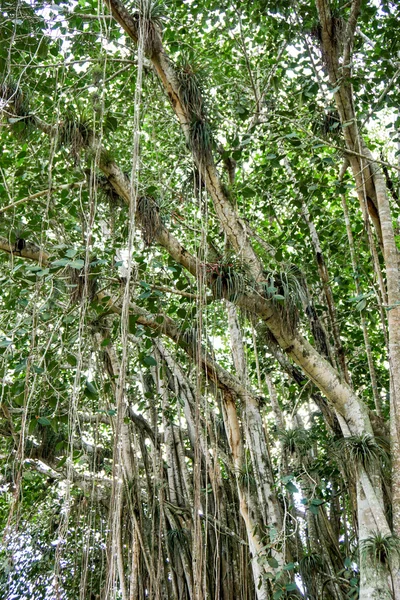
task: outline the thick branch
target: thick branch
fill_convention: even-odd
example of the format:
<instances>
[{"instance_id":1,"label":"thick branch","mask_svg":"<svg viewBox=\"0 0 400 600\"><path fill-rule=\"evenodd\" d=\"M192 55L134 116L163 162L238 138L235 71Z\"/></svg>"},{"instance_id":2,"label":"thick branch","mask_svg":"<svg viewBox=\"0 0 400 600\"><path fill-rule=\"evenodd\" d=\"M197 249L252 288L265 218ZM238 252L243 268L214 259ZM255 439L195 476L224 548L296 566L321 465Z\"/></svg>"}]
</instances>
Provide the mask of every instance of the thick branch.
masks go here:
<instances>
[{"instance_id":1,"label":"thick branch","mask_svg":"<svg viewBox=\"0 0 400 600\"><path fill-rule=\"evenodd\" d=\"M200 150L191 144L190 135L190 129L192 118L189 107L185 106L181 100L179 92L178 80L172 64L162 46L160 37L156 43L157 49L151 57L153 65L170 100L174 111L179 121L188 144L192 149L193 158L206 185L207 190L212 198L218 218L230 242L240 256L248 265L256 280L262 276L262 265L257 255L249 242L246 229L226 195L220 180L212 155L210 148ZM138 41L138 28L137 23L128 12L120 0L105 0L113 15L129 36L136 42Z\"/></svg>"},{"instance_id":2,"label":"thick branch","mask_svg":"<svg viewBox=\"0 0 400 600\"><path fill-rule=\"evenodd\" d=\"M38 262L40 264L46 264L49 260L49 255L44 250L32 243L24 241L24 247L18 249L15 244L10 243L6 238L0 236L0 250L1 250L9 254Z\"/></svg>"}]
</instances>

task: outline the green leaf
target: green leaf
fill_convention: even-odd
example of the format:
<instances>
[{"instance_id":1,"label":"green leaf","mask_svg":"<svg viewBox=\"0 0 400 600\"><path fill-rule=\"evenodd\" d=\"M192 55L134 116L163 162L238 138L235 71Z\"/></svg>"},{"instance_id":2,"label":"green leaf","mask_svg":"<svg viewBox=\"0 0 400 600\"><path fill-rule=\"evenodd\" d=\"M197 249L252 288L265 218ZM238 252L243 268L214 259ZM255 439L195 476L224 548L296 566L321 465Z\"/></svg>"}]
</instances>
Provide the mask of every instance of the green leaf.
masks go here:
<instances>
[{"instance_id":1,"label":"green leaf","mask_svg":"<svg viewBox=\"0 0 400 600\"><path fill-rule=\"evenodd\" d=\"M290 493L298 493L299 491L297 487L290 481L286 484L286 488L289 492Z\"/></svg>"},{"instance_id":2,"label":"green leaf","mask_svg":"<svg viewBox=\"0 0 400 600\"><path fill-rule=\"evenodd\" d=\"M87 380L85 383L85 387L84 392L85 396L91 399L93 399L97 398L98 394L98 390L97 389L93 383Z\"/></svg>"},{"instance_id":3,"label":"green leaf","mask_svg":"<svg viewBox=\"0 0 400 600\"><path fill-rule=\"evenodd\" d=\"M84 261L81 259L77 259L77 260L69 262L68 265L72 268L77 270L81 270L84 266Z\"/></svg>"},{"instance_id":4,"label":"green leaf","mask_svg":"<svg viewBox=\"0 0 400 600\"><path fill-rule=\"evenodd\" d=\"M29 423L28 432L31 436L33 434L37 427L37 420L36 418L32 418Z\"/></svg>"},{"instance_id":5,"label":"green leaf","mask_svg":"<svg viewBox=\"0 0 400 600\"><path fill-rule=\"evenodd\" d=\"M361 312L363 310L364 310L367 304L367 300L364 298L358 303L357 303L355 308Z\"/></svg>"},{"instance_id":6,"label":"green leaf","mask_svg":"<svg viewBox=\"0 0 400 600\"><path fill-rule=\"evenodd\" d=\"M51 265L54 267L63 267L69 264L69 259L63 258L61 259L59 259L52 262Z\"/></svg>"},{"instance_id":7,"label":"green leaf","mask_svg":"<svg viewBox=\"0 0 400 600\"><path fill-rule=\"evenodd\" d=\"M17 364L14 371L15 373L19 373L25 370L27 365L27 359L25 358Z\"/></svg>"},{"instance_id":8,"label":"green leaf","mask_svg":"<svg viewBox=\"0 0 400 600\"><path fill-rule=\"evenodd\" d=\"M249 187L245 187L242 191L241 193L244 198L250 198L255 196L256 194L255 190Z\"/></svg>"},{"instance_id":9,"label":"green leaf","mask_svg":"<svg viewBox=\"0 0 400 600\"><path fill-rule=\"evenodd\" d=\"M49 47L47 40L44 38L42 38L37 49L37 54L41 59L45 59L48 55Z\"/></svg>"},{"instance_id":10,"label":"green leaf","mask_svg":"<svg viewBox=\"0 0 400 600\"><path fill-rule=\"evenodd\" d=\"M279 563L278 562L273 556L267 558L267 561L270 567L275 569L279 567Z\"/></svg>"},{"instance_id":11,"label":"green leaf","mask_svg":"<svg viewBox=\"0 0 400 600\"><path fill-rule=\"evenodd\" d=\"M129 315L129 325L128 327L129 333L135 335L136 333L138 316L136 315Z\"/></svg>"},{"instance_id":12,"label":"green leaf","mask_svg":"<svg viewBox=\"0 0 400 600\"><path fill-rule=\"evenodd\" d=\"M37 421L40 425L45 426L50 426L51 424L50 420L45 417L39 417L38 419L37 417Z\"/></svg>"},{"instance_id":13,"label":"green leaf","mask_svg":"<svg viewBox=\"0 0 400 600\"><path fill-rule=\"evenodd\" d=\"M148 355L149 356L145 356L142 360L143 364L144 364L147 366L156 366L157 364L157 362L152 356Z\"/></svg>"},{"instance_id":14,"label":"green leaf","mask_svg":"<svg viewBox=\"0 0 400 600\"><path fill-rule=\"evenodd\" d=\"M74 248L68 248L70 249L66 250L65 255L70 258L72 258L77 254L78 250Z\"/></svg>"},{"instance_id":15,"label":"green leaf","mask_svg":"<svg viewBox=\"0 0 400 600\"><path fill-rule=\"evenodd\" d=\"M50 273L50 269L48 268L44 269L40 269L37 271L36 272L36 276L39 277L44 277L44 276L49 274Z\"/></svg>"},{"instance_id":16,"label":"green leaf","mask_svg":"<svg viewBox=\"0 0 400 600\"><path fill-rule=\"evenodd\" d=\"M73 367L77 365L77 359L74 355L70 354L67 354L66 357L67 362Z\"/></svg>"}]
</instances>

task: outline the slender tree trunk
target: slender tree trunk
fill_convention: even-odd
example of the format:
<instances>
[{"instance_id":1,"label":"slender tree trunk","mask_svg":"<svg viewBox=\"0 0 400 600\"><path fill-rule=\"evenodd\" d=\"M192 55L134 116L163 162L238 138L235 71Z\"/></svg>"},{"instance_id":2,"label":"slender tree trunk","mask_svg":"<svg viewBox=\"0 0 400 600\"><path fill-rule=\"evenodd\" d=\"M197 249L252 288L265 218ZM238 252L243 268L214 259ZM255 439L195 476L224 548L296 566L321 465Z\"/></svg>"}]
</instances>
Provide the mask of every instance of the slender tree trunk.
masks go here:
<instances>
[{"instance_id":1,"label":"slender tree trunk","mask_svg":"<svg viewBox=\"0 0 400 600\"><path fill-rule=\"evenodd\" d=\"M360 600L389 600L393 597L390 592L390 583L388 580L388 573L381 567L374 565L370 558L364 550L363 546L367 540L369 540L378 532L388 535L391 532L380 523L379 523L371 508L370 500L367 501L363 486L359 485L357 489L358 520L359 532L360 558ZM379 505L377 500L376 511L379 512Z\"/></svg>"},{"instance_id":2,"label":"slender tree trunk","mask_svg":"<svg viewBox=\"0 0 400 600\"><path fill-rule=\"evenodd\" d=\"M400 290L399 259L394 236L391 211L384 178L378 167L372 154L359 134L352 96L351 77L352 52L354 35L361 4L361 0L352 0L349 20L346 24L343 46L342 69L339 62L339 41L335 38L334 23L330 6L326 0L316 0L321 26L321 42L331 85L336 88L335 99L343 129L346 146L349 151L349 161L356 181L361 204L366 203L375 226L383 250L386 273L388 305L389 353L391 384L391 437L392 465L393 523L396 535L400 534ZM357 153L362 154L365 158L359 157ZM360 490L359 497L363 496Z\"/></svg>"},{"instance_id":3,"label":"slender tree trunk","mask_svg":"<svg viewBox=\"0 0 400 600\"><path fill-rule=\"evenodd\" d=\"M255 587L258 600L269 600L269 593L261 563L262 558L265 553L262 549L262 545L256 530L255 524L252 518L246 496L246 492L241 484L240 477L244 462L243 459L243 445L239 422L237 416L235 401L230 395L226 394L224 396L223 410L226 429L230 446L232 452L236 476L239 499L240 513L245 524L250 551L252 558L251 560Z\"/></svg>"},{"instance_id":4,"label":"slender tree trunk","mask_svg":"<svg viewBox=\"0 0 400 600\"><path fill-rule=\"evenodd\" d=\"M282 519L276 495L273 491L274 483L270 458L264 428L257 401L249 391L244 403L244 419L247 443L250 451L257 487L260 508L265 517L266 525L269 530L270 542L273 546L282 534ZM238 319L237 310L234 304L227 302L228 321L230 330L231 344L235 367L238 374L245 386L249 387L246 372L246 365L242 335ZM285 557L275 547L272 553L282 568L285 562Z\"/></svg>"}]
</instances>

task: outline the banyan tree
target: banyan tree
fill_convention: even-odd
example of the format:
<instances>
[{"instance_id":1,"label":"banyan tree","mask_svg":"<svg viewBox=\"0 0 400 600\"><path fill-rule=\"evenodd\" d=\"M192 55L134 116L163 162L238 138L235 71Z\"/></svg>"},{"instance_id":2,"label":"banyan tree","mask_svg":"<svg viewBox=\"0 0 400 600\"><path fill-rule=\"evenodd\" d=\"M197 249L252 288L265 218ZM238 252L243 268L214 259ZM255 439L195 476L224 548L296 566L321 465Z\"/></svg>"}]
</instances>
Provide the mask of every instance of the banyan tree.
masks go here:
<instances>
[{"instance_id":1,"label":"banyan tree","mask_svg":"<svg viewBox=\"0 0 400 600\"><path fill-rule=\"evenodd\" d=\"M400 600L400 92L400 35L398 3L387 0L218 0L40 0L4 0L0 5L0 380L0 494L1 536L0 596L8 600L252 600Z\"/></svg>"}]
</instances>

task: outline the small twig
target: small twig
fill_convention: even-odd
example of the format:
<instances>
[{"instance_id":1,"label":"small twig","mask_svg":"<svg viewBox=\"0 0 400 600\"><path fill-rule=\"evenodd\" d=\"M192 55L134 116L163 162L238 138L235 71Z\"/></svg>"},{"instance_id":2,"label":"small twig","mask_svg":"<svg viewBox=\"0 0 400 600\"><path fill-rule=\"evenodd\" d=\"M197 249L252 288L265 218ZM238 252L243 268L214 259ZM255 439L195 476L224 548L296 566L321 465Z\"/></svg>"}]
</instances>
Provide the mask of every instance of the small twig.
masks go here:
<instances>
[{"instance_id":1,"label":"small twig","mask_svg":"<svg viewBox=\"0 0 400 600\"><path fill-rule=\"evenodd\" d=\"M41 191L23 198L0 209L0 214L19 205L31 200L44 196L53 192L65 189L70 189L80 187L87 184L86 180L82 180L84 181L67 184L65 184L47 189Z\"/></svg>"},{"instance_id":2,"label":"small twig","mask_svg":"<svg viewBox=\"0 0 400 600\"><path fill-rule=\"evenodd\" d=\"M93 63L98 63L100 59L96 58L90 59L89 57L84 59L71 61L67 62L63 62L42 64L35 64L31 65L29 64L25 64L11 65L15 67L35 68L33 69L43 68L48 69L60 67L68 67L76 64ZM137 61L125 58L113 58L107 57L107 62L124 62L132 64L137 64Z\"/></svg>"},{"instance_id":3,"label":"small twig","mask_svg":"<svg viewBox=\"0 0 400 600\"><path fill-rule=\"evenodd\" d=\"M298 123L287 117L283 115L279 115L280 118L294 125L309 137L316 141L320 142L324 144L324 146L332 148L338 150L344 154L356 156L364 159L370 163L375 163L380 165L384 165L392 168L400 172L400 167L387 162L388 161L383 161L376 158L375 157L372 159L364 154L351 150L328 141L315 135L310 132L304 127Z\"/></svg>"},{"instance_id":4,"label":"small twig","mask_svg":"<svg viewBox=\"0 0 400 600\"><path fill-rule=\"evenodd\" d=\"M174 288L171 288L166 286L162 286L150 284L146 284L148 285L153 289L164 292L169 293L177 294L191 299L198 300L199 296L195 294Z\"/></svg>"},{"instance_id":5,"label":"small twig","mask_svg":"<svg viewBox=\"0 0 400 600\"><path fill-rule=\"evenodd\" d=\"M364 119L361 125L361 128L365 126L365 125L374 114L375 109L379 106L381 102L385 97L388 92L392 86L396 81L400 74L400 67L399 67L382 92L377 100L374 104L371 109L367 115Z\"/></svg>"}]
</instances>

